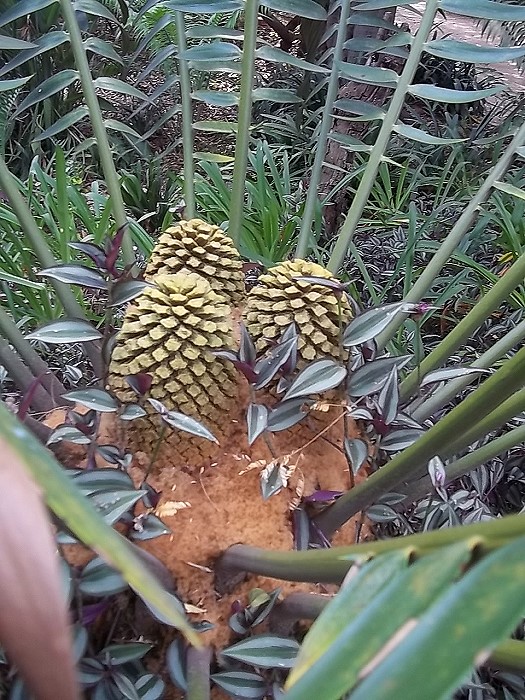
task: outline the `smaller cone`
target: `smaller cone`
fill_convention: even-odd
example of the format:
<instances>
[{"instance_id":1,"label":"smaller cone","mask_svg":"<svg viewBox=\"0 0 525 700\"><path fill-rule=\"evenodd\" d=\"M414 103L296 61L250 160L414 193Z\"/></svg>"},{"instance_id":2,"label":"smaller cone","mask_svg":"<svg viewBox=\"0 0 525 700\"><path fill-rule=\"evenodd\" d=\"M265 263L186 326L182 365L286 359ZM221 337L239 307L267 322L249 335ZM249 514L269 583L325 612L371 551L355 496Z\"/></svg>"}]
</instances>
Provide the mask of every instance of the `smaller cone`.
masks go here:
<instances>
[{"instance_id":1,"label":"smaller cone","mask_svg":"<svg viewBox=\"0 0 525 700\"><path fill-rule=\"evenodd\" d=\"M278 264L259 277L259 283L247 294L247 302L244 314L247 328L255 343L257 350L261 352L269 348L272 340L278 340L284 331L292 322L296 323L299 335L298 354L303 363L327 357L340 358L340 328L345 326L350 320L352 315L349 303L344 294L339 300L331 287L296 278L305 277L316 277L337 281L330 272L318 264L302 260L294 260Z\"/></svg>"},{"instance_id":2,"label":"smaller cone","mask_svg":"<svg viewBox=\"0 0 525 700\"><path fill-rule=\"evenodd\" d=\"M232 240L219 227L197 219L187 221L182 221L163 232L155 246L145 272L145 276L148 281L158 274L176 274L182 272L194 272L206 279L214 291L223 295L234 306L239 304L243 299L245 286L242 262Z\"/></svg>"}]
</instances>

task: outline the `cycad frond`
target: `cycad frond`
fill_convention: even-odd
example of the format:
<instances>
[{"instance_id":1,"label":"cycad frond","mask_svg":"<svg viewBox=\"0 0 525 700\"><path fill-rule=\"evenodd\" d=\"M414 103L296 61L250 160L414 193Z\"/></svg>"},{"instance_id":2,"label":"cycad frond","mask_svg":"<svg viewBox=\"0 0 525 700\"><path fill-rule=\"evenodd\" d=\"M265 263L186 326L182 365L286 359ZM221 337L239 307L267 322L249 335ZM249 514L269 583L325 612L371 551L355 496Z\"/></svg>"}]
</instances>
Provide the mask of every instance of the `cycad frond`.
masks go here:
<instances>
[{"instance_id":1,"label":"cycad frond","mask_svg":"<svg viewBox=\"0 0 525 700\"><path fill-rule=\"evenodd\" d=\"M0 156L5 156L5 149L9 134L10 125L9 122L9 116L15 104L15 101L17 90L10 90L6 91L0 92Z\"/></svg>"},{"instance_id":2,"label":"cycad frond","mask_svg":"<svg viewBox=\"0 0 525 700\"><path fill-rule=\"evenodd\" d=\"M479 22L482 33L487 39L495 40L499 46L521 46L525 44L525 21L508 22L504 22L496 20L484 20ZM521 71L525 70L525 57L515 59L515 62ZM525 0L511 0L509 4L525 6Z\"/></svg>"},{"instance_id":3,"label":"cycad frond","mask_svg":"<svg viewBox=\"0 0 525 700\"><path fill-rule=\"evenodd\" d=\"M143 38L158 26L160 27L160 22L168 15L173 13L168 9L164 3L160 2L144 13L139 19L134 21L134 30L137 34L139 38ZM177 39L176 24L174 20L165 25L156 32L149 46L155 53L168 46L177 45Z\"/></svg>"}]
</instances>

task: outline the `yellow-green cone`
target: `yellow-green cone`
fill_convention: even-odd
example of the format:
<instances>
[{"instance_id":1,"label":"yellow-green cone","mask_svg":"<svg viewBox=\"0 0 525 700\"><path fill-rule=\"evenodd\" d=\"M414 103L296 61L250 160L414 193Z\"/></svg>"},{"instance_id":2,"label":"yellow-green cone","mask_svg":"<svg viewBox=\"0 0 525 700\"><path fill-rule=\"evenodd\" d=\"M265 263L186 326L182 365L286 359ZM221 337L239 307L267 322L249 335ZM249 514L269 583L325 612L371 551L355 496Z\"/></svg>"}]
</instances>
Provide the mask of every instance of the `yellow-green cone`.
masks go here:
<instances>
[{"instance_id":1,"label":"yellow-green cone","mask_svg":"<svg viewBox=\"0 0 525 700\"><path fill-rule=\"evenodd\" d=\"M223 295L233 305L238 305L244 297L244 276L241 259L232 241L218 226L212 225L198 219L193 219L188 221L182 221L163 232L155 246L145 272L145 277L149 280L158 274L176 274L180 272L194 272L206 279L214 291Z\"/></svg>"},{"instance_id":2,"label":"yellow-green cone","mask_svg":"<svg viewBox=\"0 0 525 700\"><path fill-rule=\"evenodd\" d=\"M333 275L319 264L297 259L278 264L259 277L258 284L248 293L245 311L245 323L258 351L264 351L270 344L267 339L277 340L292 322L296 323L299 334L299 356L304 361L310 361L326 357L340 358L339 340L340 324L344 327L352 317L350 306L344 295L339 301L332 288L313 282L296 279L302 277L318 277L335 281Z\"/></svg>"},{"instance_id":3,"label":"yellow-green cone","mask_svg":"<svg viewBox=\"0 0 525 700\"><path fill-rule=\"evenodd\" d=\"M213 291L206 280L195 274L159 275L154 278L154 286L145 289L128 308L113 353L109 369L108 386L122 402L136 402L137 398L126 381L126 376L145 372L153 377L148 396L159 400L169 409L178 411L195 418L214 431L235 393L235 371L231 365L216 358L212 351L222 348L233 349L234 345L229 307L224 297Z\"/></svg>"}]
</instances>

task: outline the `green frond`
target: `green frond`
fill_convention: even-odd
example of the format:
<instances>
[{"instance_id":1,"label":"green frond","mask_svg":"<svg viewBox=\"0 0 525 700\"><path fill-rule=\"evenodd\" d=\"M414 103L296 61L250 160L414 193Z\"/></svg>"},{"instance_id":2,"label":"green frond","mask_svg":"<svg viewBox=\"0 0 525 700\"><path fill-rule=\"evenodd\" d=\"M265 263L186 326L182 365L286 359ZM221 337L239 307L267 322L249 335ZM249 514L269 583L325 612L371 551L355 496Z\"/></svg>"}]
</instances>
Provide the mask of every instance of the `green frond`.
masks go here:
<instances>
[{"instance_id":1,"label":"green frond","mask_svg":"<svg viewBox=\"0 0 525 700\"><path fill-rule=\"evenodd\" d=\"M496 20L484 20L479 23L484 36L489 39L495 40L499 46L521 46L525 44L525 21L508 22L504 22ZM515 63L522 72L525 68L525 57L515 59ZM525 0L514 0L509 4L525 6Z\"/></svg>"},{"instance_id":2,"label":"green frond","mask_svg":"<svg viewBox=\"0 0 525 700\"><path fill-rule=\"evenodd\" d=\"M0 92L0 155L2 158L5 154L5 149L10 129L9 116L14 107L17 91L15 90L10 90L8 91Z\"/></svg>"},{"instance_id":3,"label":"green frond","mask_svg":"<svg viewBox=\"0 0 525 700\"><path fill-rule=\"evenodd\" d=\"M142 15L140 18L133 21L133 28L140 40L157 26L159 22L169 15L174 13L162 2L156 5ZM177 35L175 19L174 19L156 33L150 44L150 49L155 53L168 46L177 45Z\"/></svg>"}]
</instances>

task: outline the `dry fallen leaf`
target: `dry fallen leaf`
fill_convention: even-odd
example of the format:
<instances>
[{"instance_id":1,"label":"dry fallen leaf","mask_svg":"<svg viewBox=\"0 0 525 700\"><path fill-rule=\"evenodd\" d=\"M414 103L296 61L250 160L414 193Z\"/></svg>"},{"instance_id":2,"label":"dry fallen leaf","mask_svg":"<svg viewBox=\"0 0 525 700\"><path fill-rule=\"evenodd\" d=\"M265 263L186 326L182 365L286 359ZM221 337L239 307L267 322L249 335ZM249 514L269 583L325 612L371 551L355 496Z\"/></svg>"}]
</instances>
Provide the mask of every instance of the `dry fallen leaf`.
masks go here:
<instances>
[{"instance_id":1,"label":"dry fallen leaf","mask_svg":"<svg viewBox=\"0 0 525 700\"><path fill-rule=\"evenodd\" d=\"M303 473L299 469L299 474L297 484L295 490L295 496L291 499L290 504L290 510L296 510L300 504L304 494L305 486L305 481Z\"/></svg>"},{"instance_id":2,"label":"dry fallen leaf","mask_svg":"<svg viewBox=\"0 0 525 700\"><path fill-rule=\"evenodd\" d=\"M319 401L311 405L310 410L313 411L320 412L324 412L324 413L329 411L333 405L333 404L327 402Z\"/></svg>"},{"instance_id":3,"label":"dry fallen leaf","mask_svg":"<svg viewBox=\"0 0 525 700\"><path fill-rule=\"evenodd\" d=\"M268 464L267 460L260 459L249 463L246 468L240 471L238 475L241 476L255 469L264 469Z\"/></svg>"},{"instance_id":4,"label":"dry fallen leaf","mask_svg":"<svg viewBox=\"0 0 525 700\"><path fill-rule=\"evenodd\" d=\"M160 518L165 517L169 517L175 515L179 511L191 507L191 503L183 501L168 501L165 503L160 505L156 508L154 512L156 516Z\"/></svg>"},{"instance_id":5,"label":"dry fallen leaf","mask_svg":"<svg viewBox=\"0 0 525 700\"><path fill-rule=\"evenodd\" d=\"M203 608L200 608L191 604L185 602L184 607L186 613L191 614L202 614L207 612L207 610Z\"/></svg>"}]
</instances>

